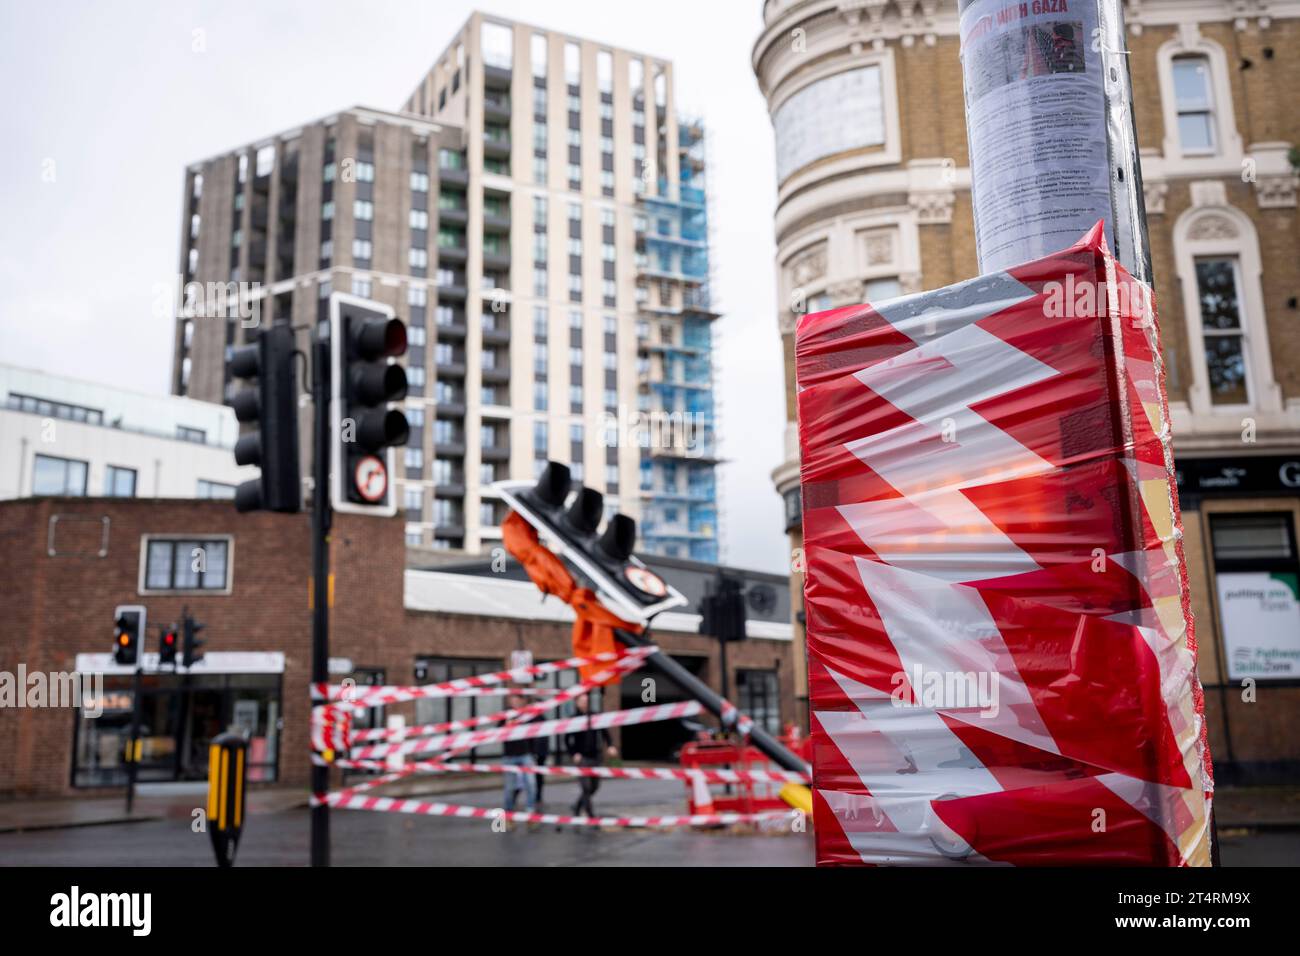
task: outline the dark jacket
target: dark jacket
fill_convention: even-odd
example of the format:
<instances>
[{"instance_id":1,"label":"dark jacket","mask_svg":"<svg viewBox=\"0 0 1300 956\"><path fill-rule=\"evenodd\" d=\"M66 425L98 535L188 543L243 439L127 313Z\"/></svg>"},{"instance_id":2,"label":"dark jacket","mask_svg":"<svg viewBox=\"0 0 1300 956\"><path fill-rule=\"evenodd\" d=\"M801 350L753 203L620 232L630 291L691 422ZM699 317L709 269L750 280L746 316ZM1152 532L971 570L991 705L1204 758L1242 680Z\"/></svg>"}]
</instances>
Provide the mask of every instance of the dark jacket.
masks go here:
<instances>
[{"instance_id":1,"label":"dark jacket","mask_svg":"<svg viewBox=\"0 0 1300 956\"><path fill-rule=\"evenodd\" d=\"M611 739L607 730L603 728L592 729L587 728L564 735L565 751L570 755L581 755L584 762L591 762L599 759L603 756L605 749L611 746Z\"/></svg>"}]
</instances>

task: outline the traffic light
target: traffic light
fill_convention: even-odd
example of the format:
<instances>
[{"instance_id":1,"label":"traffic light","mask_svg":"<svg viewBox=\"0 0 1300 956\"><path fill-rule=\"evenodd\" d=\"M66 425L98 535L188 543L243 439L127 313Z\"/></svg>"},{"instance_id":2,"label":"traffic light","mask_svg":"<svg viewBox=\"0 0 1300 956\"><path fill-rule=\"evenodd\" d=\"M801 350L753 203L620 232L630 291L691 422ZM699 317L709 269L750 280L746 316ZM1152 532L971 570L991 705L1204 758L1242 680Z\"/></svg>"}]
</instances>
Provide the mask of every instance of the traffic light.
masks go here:
<instances>
[{"instance_id":1,"label":"traffic light","mask_svg":"<svg viewBox=\"0 0 1300 956\"><path fill-rule=\"evenodd\" d=\"M393 360L407 352L406 324L394 317L393 310L378 303L339 293L331 294L330 344L331 352L331 500L336 511L392 516L398 508L392 481L395 461L394 446L406 444L410 427L403 412L389 405L407 396L406 370Z\"/></svg>"},{"instance_id":2,"label":"traffic light","mask_svg":"<svg viewBox=\"0 0 1300 956\"><path fill-rule=\"evenodd\" d=\"M301 510L301 482L298 429L298 393L293 332L287 324L277 324L261 330L256 343L231 350L229 360L232 376L243 379L257 378L256 385L245 389L234 396L232 403L237 419L242 423L256 422L260 430L247 433L238 439L234 449L236 464L261 466L261 477L240 484L235 495L236 509L241 512L260 510L293 513Z\"/></svg>"},{"instance_id":3,"label":"traffic light","mask_svg":"<svg viewBox=\"0 0 1300 956\"><path fill-rule=\"evenodd\" d=\"M206 642L198 639L197 634L207 626L198 621L186 612L183 619L182 665L188 669L195 663L203 658L203 654L199 649Z\"/></svg>"},{"instance_id":4,"label":"traffic light","mask_svg":"<svg viewBox=\"0 0 1300 956\"><path fill-rule=\"evenodd\" d=\"M159 664L175 665L179 641L177 629L174 624L163 627L160 634L159 657Z\"/></svg>"},{"instance_id":5,"label":"traffic light","mask_svg":"<svg viewBox=\"0 0 1300 956\"><path fill-rule=\"evenodd\" d=\"M701 600L701 615L700 634L712 636L722 641L737 641L746 639L746 612L742 581L728 575L720 574L715 589Z\"/></svg>"},{"instance_id":6,"label":"traffic light","mask_svg":"<svg viewBox=\"0 0 1300 956\"><path fill-rule=\"evenodd\" d=\"M146 631L147 613L145 606L135 605L124 605L115 607L114 618L114 658L117 665L136 666L140 660L141 646Z\"/></svg>"},{"instance_id":7,"label":"traffic light","mask_svg":"<svg viewBox=\"0 0 1300 956\"><path fill-rule=\"evenodd\" d=\"M613 611L633 621L644 621L660 611L688 603L682 595L632 554L636 539L636 524L632 518L621 513L613 515L600 531L605 502L601 493L581 485L574 489L569 468L561 463L549 461L535 485L524 482L498 482L494 486L511 507L544 535L558 545L560 555L588 578Z\"/></svg>"}]
</instances>

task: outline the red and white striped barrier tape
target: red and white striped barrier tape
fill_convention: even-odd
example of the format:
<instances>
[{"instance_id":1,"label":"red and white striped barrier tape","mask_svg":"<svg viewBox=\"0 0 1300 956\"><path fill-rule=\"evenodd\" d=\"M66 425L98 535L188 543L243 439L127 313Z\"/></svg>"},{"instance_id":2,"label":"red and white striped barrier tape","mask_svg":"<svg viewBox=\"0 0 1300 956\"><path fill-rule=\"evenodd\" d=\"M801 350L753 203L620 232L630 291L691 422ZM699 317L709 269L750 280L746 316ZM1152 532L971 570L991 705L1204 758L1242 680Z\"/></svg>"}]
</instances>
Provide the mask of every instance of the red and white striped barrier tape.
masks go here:
<instances>
[{"instance_id":1,"label":"red and white striped barrier tape","mask_svg":"<svg viewBox=\"0 0 1300 956\"><path fill-rule=\"evenodd\" d=\"M464 749L484 744L554 735L589 729L598 729L624 726L698 715L703 708L696 700L626 710L584 715L463 733L440 735L418 740L388 744L375 744L352 749L350 756L354 759L381 758L396 754L434 753L438 751Z\"/></svg>"},{"instance_id":2,"label":"red and white striped barrier tape","mask_svg":"<svg viewBox=\"0 0 1300 956\"><path fill-rule=\"evenodd\" d=\"M795 810L777 810L752 813L726 813L683 815L619 816L589 817L519 811L506 811L501 809L385 797L352 795L342 791L325 795L314 795L311 801L314 807L323 804L340 809L370 810L423 815L497 820L503 818L514 822L577 826L638 828L662 828L684 826L707 826L752 823L790 819Z\"/></svg>"},{"instance_id":3,"label":"red and white striped barrier tape","mask_svg":"<svg viewBox=\"0 0 1300 956\"><path fill-rule=\"evenodd\" d=\"M375 686L348 686L319 683L310 685L313 700L334 702L363 707L378 707L412 700L455 696L481 688L521 681L540 676L593 664L614 662L626 657L643 657L658 651L656 646L629 648L624 655L612 652L551 662L458 679L438 684L406 686L395 685Z\"/></svg>"},{"instance_id":4,"label":"red and white striped barrier tape","mask_svg":"<svg viewBox=\"0 0 1300 956\"><path fill-rule=\"evenodd\" d=\"M794 771L778 770L712 770L650 767L616 767L569 765L543 766L522 766L509 764L420 761L408 764L401 769L408 774L452 772L473 773L522 773L570 778L595 777L606 779L647 779L692 781L700 778L707 783L811 783L808 775ZM331 764L342 769L388 771L393 769L381 761L342 759Z\"/></svg>"},{"instance_id":5,"label":"red and white striped barrier tape","mask_svg":"<svg viewBox=\"0 0 1300 956\"><path fill-rule=\"evenodd\" d=\"M354 732L350 738L353 743L372 740L402 740L469 729L501 721L515 722L558 707L564 703L587 693L595 687L608 681L611 677L631 672L642 665L644 658L638 655L627 655L613 663L611 667L603 670L589 679L564 689L545 699L522 708L512 708L496 713L453 721L408 727L400 729L378 728Z\"/></svg>"}]
</instances>

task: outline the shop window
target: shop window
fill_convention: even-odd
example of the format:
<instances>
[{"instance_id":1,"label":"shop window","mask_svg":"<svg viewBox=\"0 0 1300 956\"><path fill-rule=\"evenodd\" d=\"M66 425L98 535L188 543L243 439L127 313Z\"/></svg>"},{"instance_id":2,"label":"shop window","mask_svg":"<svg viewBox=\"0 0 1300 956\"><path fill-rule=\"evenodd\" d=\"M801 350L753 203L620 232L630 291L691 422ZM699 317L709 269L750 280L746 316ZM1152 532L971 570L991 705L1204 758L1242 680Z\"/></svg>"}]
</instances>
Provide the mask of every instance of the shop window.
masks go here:
<instances>
[{"instance_id":1,"label":"shop window","mask_svg":"<svg viewBox=\"0 0 1300 956\"><path fill-rule=\"evenodd\" d=\"M1294 680L1300 677L1300 565L1297 561L1295 531L1289 512L1265 513L1214 513L1209 518L1220 626L1227 665L1227 680Z\"/></svg>"},{"instance_id":2,"label":"shop window","mask_svg":"<svg viewBox=\"0 0 1300 956\"><path fill-rule=\"evenodd\" d=\"M780 692L778 671L771 669L738 669L736 673L737 703L740 710L754 720L756 724L775 735L781 734Z\"/></svg>"}]
</instances>

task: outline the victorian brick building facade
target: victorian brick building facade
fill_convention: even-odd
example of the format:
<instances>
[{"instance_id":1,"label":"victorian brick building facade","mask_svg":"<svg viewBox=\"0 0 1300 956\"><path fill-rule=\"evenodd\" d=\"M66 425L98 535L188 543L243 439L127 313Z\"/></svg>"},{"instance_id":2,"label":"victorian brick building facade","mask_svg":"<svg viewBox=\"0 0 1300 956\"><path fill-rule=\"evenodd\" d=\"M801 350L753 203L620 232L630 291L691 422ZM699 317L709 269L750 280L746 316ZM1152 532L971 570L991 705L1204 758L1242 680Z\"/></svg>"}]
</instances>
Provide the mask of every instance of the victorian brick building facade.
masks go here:
<instances>
[{"instance_id":1,"label":"victorian brick building facade","mask_svg":"<svg viewBox=\"0 0 1300 956\"><path fill-rule=\"evenodd\" d=\"M1189 573L1214 756L1226 775L1293 778L1300 764L1300 739L1288 730L1300 712L1300 569L1295 542L1300 510L1300 229L1296 200L1300 149L1300 114L1289 106L1300 83L1300 62L1291 54L1300 39L1300 4L1129 0L1124 8L1156 294L1166 361ZM787 460L772 473L796 557L802 541L793 359L795 322L801 313L941 287L977 275L956 1L847 3L836 0L766 0L751 63L773 119L778 175L775 226L779 332L786 362ZM802 582L797 559L791 579L797 632Z\"/></svg>"}]
</instances>

